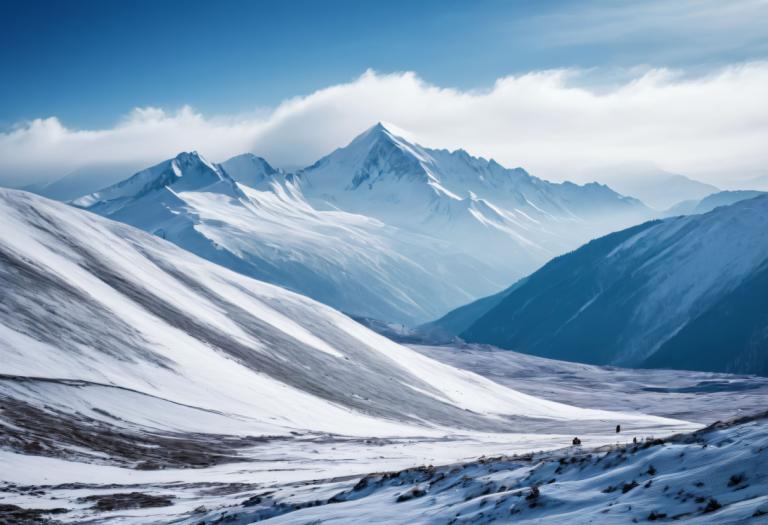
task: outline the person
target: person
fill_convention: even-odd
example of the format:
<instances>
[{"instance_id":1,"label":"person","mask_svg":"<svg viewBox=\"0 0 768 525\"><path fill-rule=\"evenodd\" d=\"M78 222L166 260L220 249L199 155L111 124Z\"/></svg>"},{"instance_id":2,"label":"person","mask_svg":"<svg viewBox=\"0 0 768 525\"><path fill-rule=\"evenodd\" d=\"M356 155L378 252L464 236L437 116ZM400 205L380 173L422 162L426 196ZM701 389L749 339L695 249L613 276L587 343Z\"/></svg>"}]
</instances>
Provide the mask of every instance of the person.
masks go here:
<instances>
[{"instance_id":1,"label":"person","mask_svg":"<svg viewBox=\"0 0 768 525\"><path fill-rule=\"evenodd\" d=\"M616 433L620 433L621 429L621 426L620 425L616 425Z\"/></svg>"},{"instance_id":2,"label":"person","mask_svg":"<svg viewBox=\"0 0 768 525\"><path fill-rule=\"evenodd\" d=\"M574 437L572 441L572 445L575 446L581 445L581 441L578 437Z\"/></svg>"}]
</instances>

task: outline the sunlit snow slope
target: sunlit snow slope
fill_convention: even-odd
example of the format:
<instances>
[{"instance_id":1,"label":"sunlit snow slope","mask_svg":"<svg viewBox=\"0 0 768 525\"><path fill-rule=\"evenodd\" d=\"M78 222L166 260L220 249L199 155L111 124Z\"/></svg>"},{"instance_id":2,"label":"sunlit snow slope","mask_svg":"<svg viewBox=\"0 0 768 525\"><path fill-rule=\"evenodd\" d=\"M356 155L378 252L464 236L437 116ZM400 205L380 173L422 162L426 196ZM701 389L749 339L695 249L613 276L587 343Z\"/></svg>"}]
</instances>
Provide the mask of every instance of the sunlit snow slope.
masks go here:
<instances>
[{"instance_id":1,"label":"sunlit snow slope","mask_svg":"<svg viewBox=\"0 0 768 525\"><path fill-rule=\"evenodd\" d=\"M0 308L0 372L8 379L17 399L38 399L74 411L84 404L103 401L102 412L118 413L116 421L138 420L172 428L176 418L187 431L285 434L297 428L357 435L388 435L453 429L512 432L524 429L519 418L610 420L621 418L661 428L675 421L579 409L522 394L470 373L431 360L371 332L331 308L278 287L256 281L209 262L132 227L24 192L0 189L0 285L4 295ZM39 382L39 378L80 381L85 383ZM143 410L132 409L144 395ZM189 410L205 412L198 418L190 417Z\"/></svg>"}]
</instances>

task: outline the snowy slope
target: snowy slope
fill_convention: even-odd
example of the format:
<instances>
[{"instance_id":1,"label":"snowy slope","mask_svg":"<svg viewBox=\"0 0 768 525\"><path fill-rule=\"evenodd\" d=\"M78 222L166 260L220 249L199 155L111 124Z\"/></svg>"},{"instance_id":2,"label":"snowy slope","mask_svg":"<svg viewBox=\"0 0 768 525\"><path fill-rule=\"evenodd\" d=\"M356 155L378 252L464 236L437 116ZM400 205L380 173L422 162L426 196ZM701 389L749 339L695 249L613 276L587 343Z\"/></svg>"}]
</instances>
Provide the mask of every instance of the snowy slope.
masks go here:
<instances>
[{"instance_id":1,"label":"snowy slope","mask_svg":"<svg viewBox=\"0 0 768 525\"><path fill-rule=\"evenodd\" d=\"M494 291L503 281L500 275L494 275L489 266L470 256L455 253L447 243L385 225L369 217L336 211L317 211L306 202L291 176L274 169L261 158L243 154L217 166L195 153L186 153L143 171L116 185L74 201L75 205L137 227L166 239L198 255L246 275L291 289L351 314L408 323L425 321L477 296Z\"/></svg>"},{"instance_id":2,"label":"snowy slope","mask_svg":"<svg viewBox=\"0 0 768 525\"><path fill-rule=\"evenodd\" d=\"M494 161L471 156L464 150L450 151L425 148L407 140L392 126L379 123L353 140L348 146L337 150L297 174L304 195L316 206L367 214L393 225L449 240L459 249L506 268L508 277L521 276L552 257L600 233L605 233L621 224L628 225L647 215L648 211L638 200L621 196L605 186L594 183L581 186L568 182L557 184L533 177L520 168L508 169Z\"/></svg>"},{"instance_id":3,"label":"snowy slope","mask_svg":"<svg viewBox=\"0 0 768 525\"><path fill-rule=\"evenodd\" d=\"M72 464L49 458L0 454L9 483L0 483L0 518L13 512L52 517L66 523L174 524L197 525L202 523L337 524L380 523L384 524L511 523L626 524L652 521L705 524L762 524L768 516L768 424L764 414L710 426L698 432L665 438L637 434L638 443L633 445L631 433L604 445L586 438L582 445L545 452L518 451L510 447L459 462L443 461L431 450L424 450L438 460L412 468L397 467L399 460L389 457L390 468L328 476L354 452L367 467L376 467L368 453L391 454L396 450L387 443L359 446L353 451L339 443L327 450L320 439L310 445L322 450L327 474L311 477L323 460L305 450L295 450L291 458L272 459L281 444L273 444L261 462L263 470L248 462L196 470L134 471L101 465ZM418 449L412 441L402 448Z\"/></svg>"},{"instance_id":4,"label":"snowy slope","mask_svg":"<svg viewBox=\"0 0 768 525\"><path fill-rule=\"evenodd\" d=\"M765 404L768 399L768 377L682 370L668 370L590 365L550 359L484 345L468 344L454 344L437 346L409 345L413 349L441 362L477 373L501 384L532 395L552 400L568 400L569 404L583 407L625 411L639 410L662 416L705 424L748 414Z\"/></svg>"},{"instance_id":5,"label":"snowy slope","mask_svg":"<svg viewBox=\"0 0 768 525\"><path fill-rule=\"evenodd\" d=\"M768 522L768 422L764 413L757 417L716 424L699 432L677 436L667 440L640 439L638 444L624 444L594 449L575 447L554 452L484 458L470 463L422 467L400 471L373 474L351 482L318 482L305 486L288 486L266 494L257 502L241 498L241 503L200 516L191 516L180 523L193 524L203 517L209 520L228 518L236 523L299 524L313 523L344 524L366 523L411 524L565 523L574 525L661 522L707 524L758 524Z\"/></svg>"},{"instance_id":6,"label":"snowy slope","mask_svg":"<svg viewBox=\"0 0 768 525\"><path fill-rule=\"evenodd\" d=\"M274 286L255 281L196 257L160 239L132 228L25 192L2 190L0 197L2 223L0 281L5 296L0 309L0 334L3 375L80 381L126 389L170 402L222 414L235 414L244 420L243 427L284 434L293 429L384 435L444 428L474 431L510 431L515 417L596 420L620 417L652 425L676 424L671 420L576 409L515 392L470 373L442 365L375 334L328 307Z\"/></svg>"},{"instance_id":7,"label":"snowy slope","mask_svg":"<svg viewBox=\"0 0 768 525\"><path fill-rule=\"evenodd\" d=\"M135 228L24 192L0 189L0 289L0 464L0 520L40 522L56 508L55 519L67 522L167 523L183 515L200 515L201 500L212 505L226 495L318 479L357 476L390 468L405 468L429 462L453 462L491 453L559 448L576 432L599 444L611 442L615 423L633 432L666 434L698 427L682 421L636 413L577 408L522 393L426 357L375 334L335 310L307 298L220 267Z\"/></svg>"},{"instance_id":8,"label":"snowy slope","mask_svg":"<svg viewBox=\"0 0 768 525\"><path fill-rule=\"evenodd\" d=\"M706 213L651 222L598 239L569 254L561 256L530 276L497 305L473 323L462 335L468 341L489 343L535 355L588 363L681 368L768 375L767 333L768 321L768 196L760 196Z\"/></svg>"}]
</instances>

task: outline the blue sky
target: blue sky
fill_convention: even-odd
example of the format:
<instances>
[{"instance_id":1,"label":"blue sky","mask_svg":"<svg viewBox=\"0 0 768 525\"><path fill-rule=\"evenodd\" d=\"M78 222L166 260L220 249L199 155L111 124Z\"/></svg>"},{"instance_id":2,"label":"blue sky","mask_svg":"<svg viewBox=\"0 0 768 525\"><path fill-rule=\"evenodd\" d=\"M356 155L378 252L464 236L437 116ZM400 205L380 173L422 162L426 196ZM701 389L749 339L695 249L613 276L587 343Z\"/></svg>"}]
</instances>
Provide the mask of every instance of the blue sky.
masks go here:
<instances>
[{"instance_id":1,"label":"blue sky","mask_svg":"<svg viewBox=\"0 0 768 525\"><path fill-rule=\"evenodd\" d=\"M0 0L0 184L18 186L50 182L82 169L137 170L185 151L197 150L216 162L246 151L261 155L277 166L291 168L308 165L380 120L407 130L425 146L463 149L553 180L591 180L595 173L639 166L681 173L726 187L742 187L742 182L768 173L768 0L561 0L557 1L441 0L183 1L165 0Z\"/></svg>"},{"instance_id":2,"label":"blue sky","mask_svg":"<svg viewBox=\"0 0 768 525\"><path fill-rule=\"evenodd\" d=\"M432 0L412 1L167 1L5 1L0 3L0 70L5 74L0 86L0 130L33 118L55 116L72 127L92 127L110 124L136 107L176 108L187 104L206 114L236 114L273 106L285 99L356 78L369 68L382 72L414 71L428 83L464 89L487 88L502 76L552 68L596 68L592 82L641 67L667 67L695 71L766 57L766 2L595 2L548 1L534 2Z\"/></svg>"}]
</instances>

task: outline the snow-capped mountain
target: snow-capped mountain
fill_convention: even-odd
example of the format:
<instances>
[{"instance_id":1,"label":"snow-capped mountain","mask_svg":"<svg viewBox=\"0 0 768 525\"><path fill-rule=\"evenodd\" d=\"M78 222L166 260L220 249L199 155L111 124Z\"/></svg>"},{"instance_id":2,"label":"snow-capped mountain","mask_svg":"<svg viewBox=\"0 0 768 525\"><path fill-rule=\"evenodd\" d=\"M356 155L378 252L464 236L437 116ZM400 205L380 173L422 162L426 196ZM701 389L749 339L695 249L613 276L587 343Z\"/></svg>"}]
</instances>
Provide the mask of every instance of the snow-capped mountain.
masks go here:
<instances>
[{"instance_id":1,"label":"snow-capped mountain","mask_svg":"<svg viewBox=\"0 0 768 525\"><path fill-rule=\"evenodd\" d=\"M556 184L531 176L521 168L507 169L494 161L471 156L464 150L450 151L425 148L407 140L392 127L378 123L353 140L348 146L339 149L298 173L303 194L316 207L342 210L371 216L393 225L450 241L456 249L481 256L488 262L506 265L509 274L520 275L562 252L600 233L606 233L619 224L631 224L649 212L638 200L621 196L605 186L594 183L581 186L568 182Z\"/></svg>"},{"instance_id":2,"label":"snow-capped mountain","mask_svg":"<svg viewBox=\"0 0 768 525\"><path fill-rule=\"evenodd\" d=\"M524 280L470 325L461 335L468 341L482 342L537 355L587 363L680 368L768 375L768 196L760 196L702 214L678 217L647 223L594 240L574 252L558 257Z\"/></svg>"},{"instance_id":3,"label":"snow-capped mountain","mask_svg":"<svg viewBox=\"0 0 768 525\"><path fill-rule=\"evenodd\" d=\"M369 217L337 211L317 211L307 203L291 176L274 169L262 159L248 154L236 157L220 165L212 164L196 153L183 154L143 171L116 185L74 201L75 205L153 233L205 258L244 274L297 291L351 314L409 323L427 320L480 294L492 292L503 280L489 266L467 255L453 254L445 242L385 225Z\"/></svg>"},{"instance_id":4,"label":"snow-capped mountain","mask_svg":"<svg viewBox=\"0 0 768 525\"><path fill-rule=\"evenodd\" d=\"M255 155L243 154L216 166L196 153L185 153L141 172L120 183L72 202L77 206L138 227L169 240L190 251L249 276L284 286L356 316L412 325L433 319L464 303L501 289L503 284L537 268L553 256L625 223L634 223L648 211L638 201L623 197L602 185L553 184L531 176L521 169L509 170L492 161L476 158L463 151L430 150L408 142L379 123L339 150L298 173L283 173Z\"/></svg>"}]
</instances>

